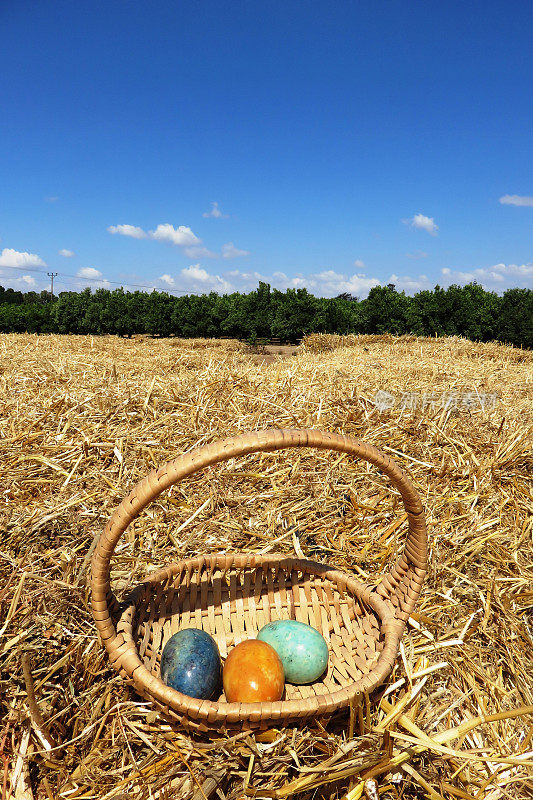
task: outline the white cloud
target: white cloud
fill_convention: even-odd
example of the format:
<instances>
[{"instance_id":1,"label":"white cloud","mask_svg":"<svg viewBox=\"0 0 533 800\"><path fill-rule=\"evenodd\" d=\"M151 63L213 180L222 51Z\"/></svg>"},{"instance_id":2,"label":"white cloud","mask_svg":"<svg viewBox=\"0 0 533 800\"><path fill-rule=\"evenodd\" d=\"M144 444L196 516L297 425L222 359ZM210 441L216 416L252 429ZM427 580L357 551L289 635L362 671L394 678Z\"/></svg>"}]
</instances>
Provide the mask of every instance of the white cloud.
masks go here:
<instances>
[{"instance_id":1,"label":"white cloud","mask_svg":"<svg viewBox=\"0 0 533 800\"><path fill-rule=\"evenodd\" d=\"M449 284L454 283L469 283L475 281L489 288L503 291L507 288L517 287L522 288L533 288L533 262L521 265L500 263L487 268L477 268L469 271L453 270L444 267L441 272Z\"/></svg>"},{"instance_id":2,"label":"white cloud","mask_svg":"<svg viewBox=\"0 0 533 800\"><path fill-rule=\"evenodd\" d=\"M60 255L66 258L70 258L76 255L73 251L66 249L61 249L58 251L59 255Z\"/></svg>"},{"instance_id":3,"label":"white cloud","mask_svg":"<svg viewBox=\"0 0 533 800\"><path fill-rule=\"evenodd\" d=\"M175 227L168 223L158 225L155 229L147 232L140 227L129 225L120 225L110 226L106 229L113 234L118 234L138 239L144 239L148 238L153 240L167 242L183 248L186 255L190 258L218 258L217 254L202 245L201 239L194 234L190 227L186 226L181 226Z\"/></svg>"},{"instance_id":4,"label":"white cloud","mask_svg":"<svg viewBox=\"0 0 533 800\"><path fill-rule=\"evenodd\" d=\"M108 232L114 234L118 234L136 239L140 239L147 238L147 234L142 228L132 225L123 224L119 225L112 225L107 228Z\"/></svg>"},{"instance_id":5,"label":"white cloud","mask_svg":"<svg viewBox=\"0 0 533 800\"><path fill-rule=\"evenodd\" d=\"M426 258L428 257L428 253L424 251L418 250L419 251L414 251L410 253L406 253L406 257L413 260L417 260L421 259Z\"/></svg>"},{"instance_id":6,"label":"white cloud","mask_svg":"<svg viewBox=\"0 0 533 800\"><path fill-rule=\"evenodd\" d=\"M356 273L349 276L335 272L334 270L325 270L312 277L311 282L307 282L307 285L316 290L323 296L333 296L341 293L348 292L355 295L366 295L371 288L380 285L380 281L375 278L369 278L363 273Z\"/></svg>"},{"instance_id":7,"label":"white cloud","mask_svg":"<svg viewBox=\"0 0 533 800\"><path fill-rule=\"evenodd\" d=\"M19 267L42 266L46 266L46 264L38 255L26 252L21 252L8 248L4 248L0 255L0 267Z\"/></svg>"},{"instance_id":8,"label":"white cloud","mask_svg":"<svg viewBox=\"0 0 533 800\"><path fill-rule=\"evenodd\" d=\"M162 274L164 275L160 276L159 280L165 283L169 286L175 286L175 281L170 274Z\"/></svg>"},{"instance_id":9,"label":"white cloud","mask_svg":"<svg viewBox=\"0 0 533 800\"><path fill-rule=\"evenodd\" d=\"M57 196L48 196L44 198L46 203L47 202L50 203L54 203L58 201L59 197Z\"/></svg>"},{"instance_id":10,"label":"white cloud","mask_svg":"<svg viewBox=\"0 0 533 800\"><path fill-rule=\"evenodd\" d=\"M256 271L252 272L243 272L239 270L230 270L227 274L232 277L237 278L241 280L252 280L256 282L260 280L265 280L261 274ZM278 272L274 274L279 274Z\"/></svg>"},{"instance_id":11,"label":"white cloud","mask_svg":"<svg viewBox=\"0 0 533 800\"><path fill-rule=\"evenodd\" d=\"M361 269L365 268L365 264L361 259L357 259L353 262L353 266L359 269Z\"/></svg>"},{"instance_id":12,"label":"white cloud","mask_svg":"<svg viewBox=\"0 0 533 800\"><path fill-rule=\"evenodd\" d=\"M283 291L289 288L306 288L316 296L333 297L346 292L362 297L366 296L372 287L381 285L379 279L367 277L364 273L356 273L348 276L331 270L324 271L306 276L301 273L289 277L284 271L276 271L270 276L263 276L257 273L240 273L234 270L228 274L236 277L247 278L253 278L256 287L258 280L262 280Z\"/></svg>"},{"instance_id":13,"label":"white cloud","mask_svg":"<svg viewBox=\"0 0 533 800\"><path fill-rule=\"evenodd\" d=\"M499 202L502 204L509 205L527 207L533 207L533 196L505 195L499 198Z\"/></svg>"},{"instance_id":14,"label":"white cloud","mask_svg":"<svg viewBox=\"0 0 533 800\"><path fill-rule=\"evenodd\" d=\"M414 215L411 219L402 220L404 224L410 225L414 229L424 230L433 236L436 236L439 229L433 218L428 217L420 213Z\"/></svg>"},{"instance_id":15,"label":"white cloud","mask_svg":"<svg viewBox=\"0 0 533 800\"><path fill-rule=\"evenodd\" d=\"M186 247L184 250L185 254L190 258L218 258L218 255L204 246L194 246L190 247Z\"/></svg>"},{"instance_id":16,"label":"white cloud","mask_svg":"<svg viewBox=\"0 0 533 800\"><path fill-rule=\"evenodd\" d=\"M181 273L184 277L193 279L197 281L204 282L208 281L210 277L209 273L205 269L201 268L199 264L195 264L197 265L192 265L187 268L182 269Z\"/></svg>"},{"instance_id":17,"label":"white cloud","mask_svg":"<svg viewBox=\"0 0 533 800\"><path fill-rule=\"evenodd\" d=\"M179 246L191 246L200 244L201 240L195 235L189 227L185 226L180 226L176 228L168 224L159 224L155 230L149 232L150 238L162 241L166 241Z\"/></svg>"},{"instance_id":18,"label":"white cloud","mask_svg":"<svg viewBox=\"0 0 533 800\"><path fill-rule=\"evenodd\" d=\"M220 292L228 292L232 288L229 282L217 275L212 275L202 268L199 264L195 264L181 270L181 275L186 281L190 281L197 284L202 284L204 289Z\"/></svg>"},{"instance_id":19,"label":"white cloud","mask_svg":"<svg viewBox=\"0 0 533 800\"><path fill-rule=\"evenodd\" d=\"M79 289L80 289L86 286L88 281L91 288L103 288L110 289L112 288L110 282L102 276L102 272L92 267L85 267L77 270L76 277L78 278L77 285Z\"/></svg>"},{"instance_id":20,"label":"white cloud","mask_svg":"<svg viewBox=\"0 0 533 800\"><path fill-rule=\"evenodd\" d=\"M208 212L204 212L203 215L204 218L208 218L210 217L220 219L225 219L229 218L229 215L224 213L220 210L218 202L213 202L211 210Z\"/></svg>"},{"instance_id":21,"label":"white cloud","mask_svg":"<svg viewBox=\"0 0 533 800\"><path fill-rule=\"evenodd\" d=\"M222 248L222 257L225 259L232 259L232 258L248 256L249 255L249 251L239 249L234 246L233 241L223 245Z\"/></svg>"},{"instance_id":22,"label":"white cloud","mask_svg":"<svg viewBox=\"0 0 533 800\"><path fill-rule=\"evenodd\" d=\"M37 286L37 282L32 275L26 274L16 277L7 273L4 273L0 268L0 275L1 281L5 288L12 288L24 291L35 288ZM41 277L40 283L43 289L45 285ZM46 286L49 287L49 280Z\"/></svg>"},{"instance_id":23,"label":"white cloud","mask_svg":"<svg viewBox=\"0 0 533 800\"><path fill-rule=\"evenodd\" d=\"M388 283L393 283L398 291L404 291L408 294L417 292L425 289L429 289L433 288L428 278L425 274L420 275L416 278L409 276L400 276L393 274L389 278Z\"/></svg>"},{"instance_id":24,"label":"white cloud","mask_svg":"<svg viewBox=\"0 0 533 800\"><path fill-rule=\"evenodd\" d=\"M529 263L527 264L517 265L513 264L507 265L502 264L498 264L493 267L493 270L500 270L505 273L509 275L513 275L530 279L533 277L533 263Z\"/></svg>"},{"instance_id":25,"label":"white cloud","mask_svg":"<svg viewBox=\"0 0 533 800\"><path fill-rule=\"evenodd\" d=\"M211 273L198 263L181 270L180 276L182 280L179 285L188 284L193 290L216 291L222 293L233 291L250 291L256 288L259 281L263 281L280 290L305 288L314 295L321 297L334 297L345 292L355 295L361 299L366 297L371 288L382 285L381 281L362 272L350 274L339 273L331 269L308 275L298 273L290 275L280 269L269 276L253 270L247 271L232 269L221 276ZM411 294L426 288L432 288L428 277L424 274L414 277L391 274L388 282L394 283L399 291L403 290ZM172 286L170 275L163 275L160 279Z\"/></svg>"},{"instance_id":26,"label":"white cloud","mask_svg":"<svg viewBox=\"0 0 533 800\"><path fill-rule=\"evenodd\" d=\"M102 272L94 268L90 267L85 267L78 270L76 276L81 278L96 279L102 278Z\"/></svg>"}]
</instances>

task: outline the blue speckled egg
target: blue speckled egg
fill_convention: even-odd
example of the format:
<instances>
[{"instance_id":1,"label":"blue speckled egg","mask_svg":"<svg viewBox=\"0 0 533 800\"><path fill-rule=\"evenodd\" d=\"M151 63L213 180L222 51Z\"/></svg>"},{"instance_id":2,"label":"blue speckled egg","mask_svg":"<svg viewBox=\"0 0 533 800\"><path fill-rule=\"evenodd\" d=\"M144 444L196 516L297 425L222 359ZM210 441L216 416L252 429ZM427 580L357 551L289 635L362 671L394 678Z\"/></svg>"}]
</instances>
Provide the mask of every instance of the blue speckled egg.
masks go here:
<instances>
[{"instance_id":1,"label":"blue speckled egg","mask_svg":"<svg viewBox=\"0 0 533 800\"><path fill-rule=\"evenodd\" d=\"M184 629L173 635L166 643L161 658L161 677L166 684L188 696L201 699L210 699L221 692L221 663L219 651L215 640L207 633L199 629Z\"/></svg>"},{"instance_id":2,"label":"blue speckled egg","mask_svg":"<svg viewBox=\"0 0 533 800\"><path fill-rule=\"evenodd\" d=\"M318 631L310 626L295 620L282 620L266 624L260 631L257 638L271 645L277 652L284 668L286 682L294 684L308 684L318 679L326 669L329 655L326 641Z\"/></svg>"}]
</instances>

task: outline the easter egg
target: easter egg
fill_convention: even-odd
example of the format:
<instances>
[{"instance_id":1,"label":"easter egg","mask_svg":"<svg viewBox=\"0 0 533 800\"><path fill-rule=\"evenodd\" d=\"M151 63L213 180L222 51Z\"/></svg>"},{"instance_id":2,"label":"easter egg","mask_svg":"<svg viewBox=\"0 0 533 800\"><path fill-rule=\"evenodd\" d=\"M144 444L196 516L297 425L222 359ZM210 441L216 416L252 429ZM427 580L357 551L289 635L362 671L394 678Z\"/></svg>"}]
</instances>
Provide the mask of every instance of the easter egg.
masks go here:
<instances>
[{"instance_id":1,"label":"easter egg","mask_svg":"<svg viewBox=\"0 0 533 800\"><path fill-rule=\"evenodd\" d=\"M268 643L275 649L282 662L286 681L293 684L308 684L318 679L326 669L328 661L328 647L326 641L318 631L310 626L295 620L280 620L265 625L258 634L258 640Z\"/></svg>"},{"instance_id":2,"label":"easter egg","mask_svg":"<svg viewBox=\"0 0 533 800\"><path fill-rule=\"evenodd\" d=\"M209 699L220 693L221 662L218 648L214 639L204 631L199 629L184 629L173 635L166 643L161 658L161 677L166 684L188 696L201 699Z\"/></svg>"},{"instance_id":3,"label":"easter egg","mask_svg":"<svg viewBox=\"0 0 533 800\"><path fill-rule=\"evenodd\" d=\"M223 671L223 687L228 702L247 702L276 701L281 699L284 688L284 675L281 661L275 650L268 643L255 640L245 640L231 650L226 660Z\"/></svg>"}]
</instances>

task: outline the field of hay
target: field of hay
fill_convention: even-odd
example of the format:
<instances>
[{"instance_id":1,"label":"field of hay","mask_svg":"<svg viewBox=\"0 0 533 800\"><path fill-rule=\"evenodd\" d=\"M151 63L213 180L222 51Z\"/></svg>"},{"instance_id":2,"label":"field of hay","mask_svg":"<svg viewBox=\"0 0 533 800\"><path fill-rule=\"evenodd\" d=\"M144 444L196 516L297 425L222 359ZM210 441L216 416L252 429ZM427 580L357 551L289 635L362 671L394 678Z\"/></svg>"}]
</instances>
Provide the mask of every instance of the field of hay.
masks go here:
<instances>
[{"instance_id":1,"label":"field of hay","mask_svg":"<svg viewBox=\"0 0 533 800\"><path fill-rule=\"evenodd\" d=\"M195 800L257 798L411 798L492 800L533 797L533 451L532 354L511 347L452 339L310 336L295 355L263 365L239 342L5 335L0 337L0 784L5 798L179 798ZM194 739L162 722L112 671L88 610L87 570L95 541L118 502L152 468L197 445L236 433L269 427L314 427L364 438L394 458L411 477L426 507L430 542L430 568L421 599L406 632L393 674L383 688L327 725ZM397 495L372 467L307 449L245 457L188 480L150 505L127 533L114 560L114 587L121 594L149 571L179 557L222 550L297 553L341 568L375 583L399 553L406 528Z\"/></svg>"}]
</instances>

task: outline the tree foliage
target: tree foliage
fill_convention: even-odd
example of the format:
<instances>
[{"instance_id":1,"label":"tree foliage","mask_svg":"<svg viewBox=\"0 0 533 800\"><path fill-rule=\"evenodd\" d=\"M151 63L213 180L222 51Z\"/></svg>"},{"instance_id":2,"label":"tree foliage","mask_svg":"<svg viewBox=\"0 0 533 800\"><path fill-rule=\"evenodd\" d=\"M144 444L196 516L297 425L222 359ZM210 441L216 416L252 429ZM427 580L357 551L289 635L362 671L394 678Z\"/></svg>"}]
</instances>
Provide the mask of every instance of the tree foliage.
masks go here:
<instances>
[{"instance_id":1,"label":"tree foliage","mask_svg":"<svg viewBox=\"0 0 533 800\"><path fill-rule=\"evenodd\" d=\"M411 297L397 291L393 284L371 288L367 299L360 301L348 292L333 298L316 298L305 289L289 289L284 293L261 281L257 289L248 293L189 295L176 297L164 292L127 292L122 289L73 292L64 292L52 300L48 292L22 292L0 287L0 332L21 332L73 334L114 334L127 337L137 333L148 333L154 336L207 337L227 336L254 341L260 338L278 338L289 343L311 332L337 333L400 334L412 333L429 336L459 335L477 341L497 340L528 348L533 347L533 290L512 288L501 295L485 290L476 283L422 291Z\"/></svg>"}]
</instances>

